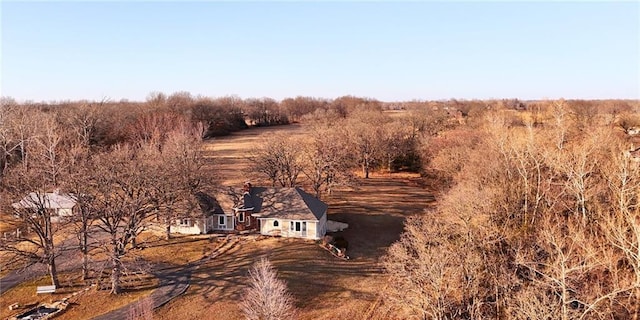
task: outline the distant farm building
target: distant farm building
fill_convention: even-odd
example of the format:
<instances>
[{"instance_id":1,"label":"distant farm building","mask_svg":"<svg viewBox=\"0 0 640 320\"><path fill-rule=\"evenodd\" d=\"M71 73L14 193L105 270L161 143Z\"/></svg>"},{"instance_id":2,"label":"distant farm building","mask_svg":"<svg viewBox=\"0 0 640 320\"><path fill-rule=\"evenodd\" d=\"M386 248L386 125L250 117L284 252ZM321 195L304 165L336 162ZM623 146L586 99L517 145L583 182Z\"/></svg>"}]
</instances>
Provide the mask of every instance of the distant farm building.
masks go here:
<instances>
[{"instance_id":1,"label":"distant farm building","mask_svg":"<svg viewBox=\"0 0 640 320\"><path fill-rule=\"evenodd\" d=\"M72 195L62 193L58 190L54 191L55 192L47 193L31 192L20 201L12 204L12 207L17 210L28 210L35 213L40 210L45 210L49 212L52 222L58 222L65 217L69 217L73 215L73 211L76 205L76 201Z\"/></svg>"}]
</instances>

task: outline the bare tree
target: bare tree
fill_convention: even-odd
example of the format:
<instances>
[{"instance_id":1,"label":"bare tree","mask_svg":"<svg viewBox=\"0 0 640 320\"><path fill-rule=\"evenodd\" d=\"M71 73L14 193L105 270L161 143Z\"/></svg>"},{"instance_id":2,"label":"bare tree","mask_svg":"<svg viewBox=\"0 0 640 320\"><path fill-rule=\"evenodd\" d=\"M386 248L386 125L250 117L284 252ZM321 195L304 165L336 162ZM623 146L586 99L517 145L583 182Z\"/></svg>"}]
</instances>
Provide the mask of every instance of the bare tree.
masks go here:
<instances>
[{"instance_id":1,"label":"bare tree","mask_svg":"<svg viewBox=\"0 0 640 320\"><path fill-rule=\"evenodd\" d=\"M262 98L260 99L246 99L245 104L246 114L252 123L257 126L265 126L285 124L289 123L289 120L284 112L281 112L279 104L274 100L270 98Z\"/></svg>"},{"instance_id":2,"label":"bare tree","mask_svg":"<svg viewBox=\"0 0 640 320\"><path fill-rule=\"evenodd\" d=\"M106 100L103 100L96 104L93 103L80 105L70 110L66 121L76 137L82 146L88 147L97 142L99 132L99 128L104 120L102 118L104 115L103 110Z\"/></svg>"},{"instance_id":3,"label":"bare tree","mask_svg":"<svg viewBox=\"0 0 640 320\"><path fill-rule=\"evenodd\" d=\"M199 208L195 196L214 178L202 170L204 163L201 151L201 141L198 128L191 128L185 124L169 134L161 149L148 149L145 157L155 159L155 161L148 161L158 175L164 177L155 183L152 190L159 215L166 226L166 238L171 239L170 225L180 218L193 218L198 212Z\"/></svg>"},{"instance_id":4,"label":"bare tree","mask_svg":"<svg viewBox=\"0 0 640 320\"><path fill-rule=\"evenodd\" d=\"M12 213L15 219L8 219L4 221L16 228L16 236L4 237L0 239L0 250L10 253L10 259L6 261L27 266L38 263L46 264L52 285L59 286L56 264L56 258L60 253L54 242L54 236L59 229L59 224L54 222L52 218L56 201L51 199L51 194L47 184L41 179L37 171L30 169L26 172L24 167L18 167L11 171L2 185L3 198L7 200L13 199L17 202L4 204L7 211Z\"/></svg>"},{"instance_id":5,"label":"bare tree","mask_svg":"<svg viewBox=\"0 0 640 320\"><path fill-rule=\"evenodd\" d=\"M301 163L301 140L294 137L289 137L282 135L275 135L263 141L265 142L257 149L250 159L253 162L255 170L266 175L274 187L277 184L283 187L293 187L297 185L298 178L302 170Z\"/></svg>"},{"instance_id":6,"label":"bare tree","mask_svg":"<svg viewBox=\"0 0 640 320\"><path fill-rule=\"evenodd\" d=\"M382 127L380 145L381 143L380 149L381 157L386 163L387 170L391 173L393 168L392 166L394 161L399 157L407 154L412 151L414 142L416 141L409 129L404 123L398 121L394 121L388 123Z\"/></svg>"},{"instance_id":7,"label":"bare tree","mask_svg":"<svg viewBox=\"0 0 640 320\"><path fill-rule=\"evenodd\" d=\"M537 289L537 298L533 301L546 301L553 306L560 319L565 320L574 319L580 316L578 308L590 300L588 288L581 288L581 280L587 278L591 271L598 267L597 249L592 246L594 239L589 239L588 234L583 228L582 223L569 222L563 228L560 221L549 220L544 221L539 240L537 244L524 252L519 252L515 262L519 265L527 268L530 272L527 280L531 282L527 284Z\"/></svg>"},{"instance_id":8,"label":"bare tree","mask_svg":"<svg viewBox=\"0 0 640 320\"><path fill-rule=\"evenodd\" d=\"M97 213L99 222L95 225L108 235L108 239L104 244L104 249L111 263L111 294L119 294L121 290L121 277L124 267L124 259L135 244L136 238L146 225L148 216L157 209L157 202L151 190L159 177L151 170L133 147L119 146L113 150L94 157L92 164L94 169L90 176L86 178L88 193L92 194L89 209Z\"/></svg>"},{"instance_id":9,"label":"bare tree","mask_svg":"<svg viewBox=\"0 0 640 320\"><path fill-rule=\"evenodd\" d=\"M610 293L608 298L613 299L625 293L630 291L629 300L640 301L640 178L640 165L629 157L624 151L624 147L618 144L612 146L611 151L612 156L603 169L607 185L606 192L611 202L598 206L599 217L598 221L610 245L622 254L623 259L609 259L614 263L621 260L626 262L633 275L632 280L626 283L623 281ZM636 303L634 307L630 304L629 308L633 314L633 319L638 319L640 315L640 304ZM610 268L614 271L617 265ZM607 302L604 299L597 302Z\"/></svg>"},{"instance_id":10,"label":"bare tree","mask_svg":"<svg viewBox=\"0 0 640 320\"><path fill-rule=\"evenodd\" d=\"M89 153L84 146L72 146L68 160L68 171L64 180L63 185L65 189L70 191L70 195L76 202L76 208L72 218L74 230L79 242L79 249L82 256L82 277L85 281L89 276L89 253L93 248L90 243L91 238L95 233L93 226L97 219L97 212L93 211L90 206L93 199L88 186L88 179L92 174L93 169L92 164L89 158Z\"/></svg>"},{"instance_id":11,"label":"bare tree","mask_svg":"<svg viewBox=\"0 0 640 320\"><path fill-rule=\"evenodd\" d=\"M447 120L450 118L446 111L433 104L425 102L410 102L409 104L407 113L402 117L401 121L411 132L413 137L415 138L420 135L425 136L434 136L438 133L452 126L451 122Z\"/></svg>"},{"instance_id":12,"label":"bare tree","mask_svg":"<svg viewBox=\"0 0 640 320\"><path fill-rule=\"evenodd\" d=\"M43 174L43 178L47 180L52 186L56 187L61 183L60 178L66 162L64 158L62 141L63 135L61 127L51 115L44 115L33 121L40 122L40 132L33 138L34 145L30 150L32 154L36 157L35 161L37 161L36 165L40 167Z\"/></svg>"},{"instance_id":13,"label":"bare tree","mask_svg":"<svg viewBox=\"0 0 640 320\"><path fill-rule=\"evenodd\" d=\"M415 315L421 319L443 319L454 318L465 313L466 306L460 293L464 290L472 290L478 286L479 270L469 269L479 267L479 258L471 248L459 247L453 239L460 236L453 224L448 224L433 218L410 218L405 224L405 231L402 235L400 240L392 245L384 259L383 265L390 278L388 287L383 293L387 302L395 307L406 316Z\"/></svg>"},{"instance_id":14,"label":"bare tree","mask_svg":"<svg viewBox=\"0 0 640 320\"><path fill-rule=\"evenodd\" d=\"M552 106L550 110L552 113L552 120L551 125L553 129L555 137L555 144L558 149L563 149L564 146L568 139L568 133L572 123L571 114L569 108L564 100L560 100L551 102Z\"/></svg>"},{"instance_id":15,"label":"bare tree","mask_svg":"<svg viewBox=\"0 0 640 320\"><path fill-rule=\"evenodd\" d=\"M582 216L584 223L589 218L588 213L588 209L589 203L595 195L596 183L594 183L597 178L596 172L599 166L598 162L602 153L600 149L604 146L600 143L609 139L607 131L601 131L595 130L590 132L580 139L567 144L562 148L548 154L547 164L557 171L558 175L564 179L565 190L573 197L573 208L569 208L577 214Z\"/></svg>"},{"instance_id":16,"label":"bare tree","mask_svg":"<svg viewBox=\"0 0 640 320\"><path fill-rule=\"evenodd\" d=\"M277 278L277 274L275 269L268 259L264 258L255 263L249 272L250 283L244 294L244 298L239 305L247 320L274 320L291 319L295 318L296 311L293 298L287 289L285 282Z\"/></svg>"},{"instance_id":17,"label":"bare tree","mask_svg":"<svg viewBox=\"0 0 640 320\"><path fill-rule=\"evenodd\" d=\"M380 111L359 111L352 114L348 123L349 136L352 146L352 150L356 156L358 162L362 168L364 178L369 178L370 173L375 167L381 159L381 146L382 132L381 127L391 120Z\"/></svg>"},{"instance_id":18,"label":"bare tree","mask_svg":"<svg viewBox=\"0 0 640 320\"><path fill-rule=\"evenodd\" d=\"M37 107L33 106L17 106L11 108L7 114L5 114L4 125L7 125L8 131L6 135L11 137L11 139L15 144L15 149L19 151L19 158L21 163L24 168L28 168L29 165L28 152L29 145L32 141L36 134L37 122L33 119L41 114Z\"/></svg>"},{"instance_id":19,"label":"bare tree","mask_svg":"<svg viewBox=\"0 0 640 320\"><path fill-rule=\"evenodd\" d=\"M36 135L36 131L31 129L24 131L30 133L28 152L31 158L29 165L17 166L8 171L7 181L2 180L2 188L8 211L14 214L15 220L8 220L17 228L21 229L15 236L2 241L3 250L12 252L16 258L27 265L39 262L47 265L50 276L53 284L57 286L58 282L55 258L59 255L60 250L54 242L54 235L68 222L66 216L59 215L60 206L60 202L73 201L72 196L60 191L61 184L67 157L62 149L60 128L54 118L50 115L35 113L32 117L30 122L20 122L19 128L30 128L40 123L42 132Z\"/></svg>"},{"instance_id":20,"label":"bare tree","mask_svg":"<svg viewBox=\"0 0 640 320\"><path fill-rule=\"evenodd\" d=\"M3 98L0 108L0 179L1 179L9 165L11 157L14 152L19 146L12 134L12 131L10 127L10 116L11 108L16 106L9 101L5 102Z\"/></svg>"},{"instance_id":21,"label":"bare tree","mask_svg":"<svg viewBox=\"0 0 640 320\"><path fill-rule=\"evenodd\" d=\"M312 113L316 110L328 108L329 101L321 99L310 97L305 97L299 96L294 98L287 98L281 101L280 105L284 112L286 112L289 119L293 121L297 121L301 119L302 116Z\"/></svg>"},{"instance_id":22,"label":"bare tree","mask_svg":"<svg viewBox=\"0 0 640 320\"><path fill-rule=\"evenodd\" d=\"M316 198L320 198L322 191L331 194L332 189L337 185L347 183L351 178L349 165L353 162L348 151L349 143L345 138L347 133L338 124L333 126L327 127L320 125L311 125L311 137L302 141L301 171L310 183L315 193Z\"/></svg>"}]
</instances>

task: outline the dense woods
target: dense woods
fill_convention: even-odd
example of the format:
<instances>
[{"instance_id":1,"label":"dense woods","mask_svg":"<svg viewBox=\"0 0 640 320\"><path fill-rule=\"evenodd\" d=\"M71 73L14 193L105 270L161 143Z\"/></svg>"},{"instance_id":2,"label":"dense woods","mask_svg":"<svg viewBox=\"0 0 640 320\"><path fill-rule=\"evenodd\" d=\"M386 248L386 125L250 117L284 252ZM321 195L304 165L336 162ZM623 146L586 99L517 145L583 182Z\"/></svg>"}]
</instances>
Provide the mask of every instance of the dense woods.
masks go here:
<instances>
[{"instance_id":1,"label":"dense woods","mask_svg":"<svg viewBox=\"0 0 640 320\"><path fill-rule=\"evenodd\" d=\"M400 241L390 247L384 263L390 282L387 301L391 307L422 319L480 318L523 319L637 319L640 314L640 284L638 274L640 242L640 159L632 152L640 147L640 138L628 129L639 125L637 111L611 101L594 106L584 102L553 101L525 110L515 111L502 107L490 108L471 124L444 131L428 139L426 150L431 159L424 169L444 187L439 205L422 216L409 219Z\"/></svg>"},{"instance_id":2,"label":"dense woods","mask_svg":"<svg viewBox=\"0 0 640 320\"><path fill-rule=\"evenodd\" d=\"M637 157L640 106L637 101L529 101L507 100L483 101L417 101L385 103L371 99L348 96L331 100L308 97L289 98L285 100L193 97L185 92L168 95L153 92L145 102L102 102L19 103L3 97L0 114L0 179L2 207L8 223L25 232L0 239L0 249L12 255L13 268L40 262L48 266L53 284L57 284L55 259L66 244L53 241L59 235L77 235L84 276L88 276L91 252L101 252L109 261L111 292L120 293L120 276L134 255L138 236L150 221L165 223L196 214L199 209L195 194L216 188L215 170L204 170L201 141L254 126L284 125L293 122L302 122L308 134L297 136L274 135L263 142L250 156L256 171L274 186L308 186L317 197L328 197L337 186L356 183L354 178L401 171L420 172L425 179L440 190L437 207L408 220L400 240L389 248L382 264L391 281L384 292L384 305L398 315L428 319L470 318L585 319L637 318L640 314L640 162ZM41 196L58 190L74 196L79 208L67 223L53 224ZM17 208L11 205L30 193L37 195L31 205ZM90 247L88 237L103 236L99 247Z\"/></svg>"}]
</instances>

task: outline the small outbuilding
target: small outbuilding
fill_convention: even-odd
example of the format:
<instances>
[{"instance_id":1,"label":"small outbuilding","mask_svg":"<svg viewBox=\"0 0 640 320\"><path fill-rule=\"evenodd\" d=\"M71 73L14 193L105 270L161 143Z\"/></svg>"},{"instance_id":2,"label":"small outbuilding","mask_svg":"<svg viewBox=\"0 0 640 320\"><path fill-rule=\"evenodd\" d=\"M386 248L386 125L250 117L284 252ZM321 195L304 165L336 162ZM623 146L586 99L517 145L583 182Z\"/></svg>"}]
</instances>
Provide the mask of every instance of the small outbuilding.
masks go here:
<instances>
[{"instance_id":1,"label":"small outbuilding","mask_svg":"<svg viewBox=\"0 0 640 320\"><path fill-rule=\"evenodd\" d=\"M52 192L31 192L20 201L12 204L13 209L25 209L34 211L34 215L39 210L46 210L50 212L51 222L57 222L66 217L71 217L77 202L74 197L70 194L61 193L59 189Z\"/></svg>"}]
</instances>

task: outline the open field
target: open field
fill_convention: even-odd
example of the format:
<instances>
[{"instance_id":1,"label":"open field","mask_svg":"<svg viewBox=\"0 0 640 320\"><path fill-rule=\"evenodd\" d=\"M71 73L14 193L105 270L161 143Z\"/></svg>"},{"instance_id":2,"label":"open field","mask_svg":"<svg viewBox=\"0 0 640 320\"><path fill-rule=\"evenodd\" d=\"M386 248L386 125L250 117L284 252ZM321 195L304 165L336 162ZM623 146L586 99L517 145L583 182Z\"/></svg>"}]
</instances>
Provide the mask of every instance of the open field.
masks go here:
<instances>
[{"instance_id":1,"label":"open field","mask_svg":"<svg viewBox=\"0 0 640 320\"><path fill-rule=\"evenodd\" d=\"M304 129L301 125L295 124L291 124L293 125L253 128L234 133L228 136L214 138L206 142L204 146L205 156L207 159L211 160L206 168L214 171L218 183L222 186L232 186L241 187L244 181L259 181L264 179L251 170L251 164L249 160L253 150L265 139L270 135L278 133L295 134L304 134Z\"/></svg>"},{"instance_id":2,"label":"open field","mask_svg":"<svg viewBox=\"0 0 640 320\"><path fill-rule=\"evenodd\" d=\"M374 175L369 180L358 179L355 185L336 190L332 196L324 199L329 205L329 219L349 223L349 228L341 233L349 242L348 254L352 260L344 261L336 258L312 241L281 238L250 237L243 240L225 253L200 266L193 275L190 288L185 294L157 310L156 317L161 319L194 318L207 314L214 314L221 319L241 319L242 315L237 305L245 285L247 272L253 262L264 256L270 259L296 299L301 319L362 319L376 302L380 291L386 284L379 262L387 247L399 238L405 217L421 213L433 200L432 193L422 186L421 179L415 174ZM243 181L264 181L246 171L250 166L246 155L266 136L275 132L284 132L294 134L304 134L304 129L299 125L253 129L208 142L206 148L215 162L215 167L222 185L240 186Z\"/></svg>"}]
</instances>

